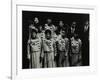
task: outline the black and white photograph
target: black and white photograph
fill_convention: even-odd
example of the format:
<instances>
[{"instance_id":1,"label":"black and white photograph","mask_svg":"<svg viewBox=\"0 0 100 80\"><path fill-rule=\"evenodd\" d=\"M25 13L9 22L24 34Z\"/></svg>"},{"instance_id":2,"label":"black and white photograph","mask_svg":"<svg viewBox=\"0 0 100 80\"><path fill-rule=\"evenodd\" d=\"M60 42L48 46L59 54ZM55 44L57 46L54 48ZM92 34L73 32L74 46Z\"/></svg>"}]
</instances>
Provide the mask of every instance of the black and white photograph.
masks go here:
<instances>
[{"instance_id":1,"label":"black and white photograph","mask_svg":"<svg viewBox=\"0 0 100 80\"><path fill-rule=\"evenodd\" d=\"M40 79L56 77L68 77L77 75L78 76L83 75L94 74L96 71L96 55L97 57L96 50L96 36L95 32L96 26L96 21L95 8L90 6L84 6L56 4L49 4L51 3L46 4L42 3L38 4L34 3L26 3L22 2L21 4L19 1L19 4L15 2L15 4L13 4L12 23L12 79L15 80L31 79L31 80L40 78Z\"/></svg>"},{"instance_id":2,"label":"black and white photograph","mask_svg":"<svg viewBox=\"0 0 100 80\"><path fill-rule=\"evenodd\" d=\"M89 31L91 27L90 26L90 14L86 13L81 13L60 12L36 11L31 11L23 10L22 13L22 69L26 69L47 68L73 67L88 66L90 66L90 38Z\"/></svg>"}]
</instances>

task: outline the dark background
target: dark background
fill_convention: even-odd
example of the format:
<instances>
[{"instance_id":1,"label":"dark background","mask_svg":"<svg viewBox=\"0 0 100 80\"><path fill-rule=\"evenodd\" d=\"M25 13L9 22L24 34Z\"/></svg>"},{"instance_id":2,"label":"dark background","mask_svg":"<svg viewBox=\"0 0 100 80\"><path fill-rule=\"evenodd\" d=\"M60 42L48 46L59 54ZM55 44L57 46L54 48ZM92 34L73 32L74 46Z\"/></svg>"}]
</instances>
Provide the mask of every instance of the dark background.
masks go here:
<instances>
[{"instance_id":1,"label":"dark background","mask_svg":"<svg viewBox=\"0 0 100 80\"><path fill-rule=\"evenodd\" d=\"M39 19L40 24L43 25L45 24L47 19L49 18L52 19L54 25L57 25L59 20L63 20L66 25L67 23L70 27L72 23L74 20L77 24L79 33L82 35L83 28L84 24L88 19L89 21L89 14L85 14L81 13L81 12L77 14L75 13L60 13L56 12L58 13L54 12L43 12L29 11L22 11L22 67L23 69L27 69L29 66L28 67L29 62L27 58L27 43L29 34L28 30L29 32L29 24L31 24L34 19L34 17L38 17Z\"/></svg>"}]
</instances>

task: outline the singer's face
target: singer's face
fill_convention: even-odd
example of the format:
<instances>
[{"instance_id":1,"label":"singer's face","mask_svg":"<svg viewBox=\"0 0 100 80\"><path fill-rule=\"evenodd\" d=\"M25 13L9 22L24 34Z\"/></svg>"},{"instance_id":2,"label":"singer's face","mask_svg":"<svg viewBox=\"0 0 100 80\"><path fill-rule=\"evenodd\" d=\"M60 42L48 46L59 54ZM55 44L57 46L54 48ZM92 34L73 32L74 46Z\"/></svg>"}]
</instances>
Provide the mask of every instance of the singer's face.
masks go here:
<instances>
[{"instance_id":1,"label":"singer's face","mask_svg":"<svg viewBox=\"0 0 100 80\"><path fill-rule=\"evenodd\" d=\"M39 20L36 16L34 20L35 23L39 23Z\"/></svg>"},{"instance_id":2,"label":"singer's face","mask_svg":"<svg viewBox=\"0 0 100 80\"><path fill-rule=\"evenodd\" d=\"M51 19L47 19L47 23L49 24L53 21Z\"/></svg>"},{"instance_id":3,"label":"singer's face","mask_svg":"<svg viewBox=\"0 0 100 80\"><path fill-rule=\"evenodd\" d=\"M64 25L63 21L59 21L59 25L62 26Z\"/></svg>"}]
</instances>

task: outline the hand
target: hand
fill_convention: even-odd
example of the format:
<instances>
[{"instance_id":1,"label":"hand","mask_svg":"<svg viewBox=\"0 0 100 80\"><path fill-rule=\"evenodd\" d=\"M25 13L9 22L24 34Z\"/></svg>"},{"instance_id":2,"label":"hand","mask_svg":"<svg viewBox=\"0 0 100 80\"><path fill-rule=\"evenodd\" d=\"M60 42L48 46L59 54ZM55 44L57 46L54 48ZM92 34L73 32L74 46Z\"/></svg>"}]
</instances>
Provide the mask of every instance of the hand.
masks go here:
<instances>
[{"instance_id":1,"label":"hand","mask_svg":"<svg viewBox=\"0 0 100 80\"><path fill-rule=\"evenodd\" d=\"M83 59L82 58L81 54L80 56L79 54L79 60Z\"/></svg>"},{"instance_id":2,"label":"hand","mask_svg":"<svg viewBox=\"0 0 100 80\"><path fill-rule=\"evenodd\" d=\"M28 54L27 57L30 61L30 54Z\"/></svg>"},{"instance_id":3,"label":"hand","mask_svg":"<svg viewBox=\"0 0 100 80\"><path fill-rule=\"evenodd\" d=\"M65 52L65 57L68 56L67 52L66 54Z\"/></svg>"},{"instance_id":4,"label":"hand","mask_svg":"<svg viewBox=\"0 0 100 80\"><path fill-rule=\"evenodd\" d=\"M58 56L56 55L58 54L54 54L54 57Z\"/></svg>"}]
</instances>

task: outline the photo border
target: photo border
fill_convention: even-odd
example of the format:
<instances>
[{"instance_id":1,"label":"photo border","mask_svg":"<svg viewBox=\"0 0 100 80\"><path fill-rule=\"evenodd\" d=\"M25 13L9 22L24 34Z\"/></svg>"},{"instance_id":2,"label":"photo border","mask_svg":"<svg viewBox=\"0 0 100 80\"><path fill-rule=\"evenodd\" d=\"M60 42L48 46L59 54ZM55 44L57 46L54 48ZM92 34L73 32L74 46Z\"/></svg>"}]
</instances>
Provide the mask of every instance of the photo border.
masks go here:
<instances>
[{"instance_id":1,"label":"photo border","mask_svg":"<svg viewBox=\"0 0 100 80\"><path fill-rule=\"evenodd\" d=\"M18 54L17 53L18 53L18 49L17 48L18 47L18 41L17 41L18 38L17 37L18 37L18 33L17 32L18 32L18 29L17 28L18 28L18 24L17 24L18 23L17 20L18 20L18 17L17 17L18 14L17 13L18 11L17 11L17 6L23 6L23 4L16 4L16 9L15 10L16 10L16 22L15 23L16 23L16 27L15 28L16 28L16 57L17 57L16 60L13 57L15 55L15 53L14 54L12 54L13 52L15 52L15 51L13 51L13 47L14 45L13 45L13 41L15 40L13 39L13 35L11 36L12 39L11 39L12 41L11 42L12 44L11 45L12 45L12 48L11 48L12 50L11 49L12 53L11 54L12 59L11 60L12 67L11 67L11 75L12 75L12 79L16 78L18 76ZM69 7L67 6L67 7L60 7L60 6L56 6L56 8L73 8L73 9L87 9L87 10L93 10L95 12L95 7L89 7L89 8L88 7L86 8L83 7L81 8L81 7L74 8L74 7ZM27 5L27 6L38 6L38 7L55 7L55 6L41 6L41 5L34 5L34 4L33 5ZM15 22L13 21L14 18L13 17L12 15L15 15L13 12L14 12L12 8L12 15L11 15L12 16L11 18L12 18L11 20L11 22ZM13 28L11 27L11 30L12 31L11 34L15 33L13 32ZM16 68L15 68L15 65L12 63L16 61ZM96 17L95 15L94 16ZM26 4L24 6L26 5ZM95 24L95 22L94 23ZM13 24L12 25L13 26ZM90 71L90 72L92 72ZM60 5L60 4L59 4ZM13 7L13 6L12 6ZM14 61L13 61L14 60ZM82 66L81 66L82 67ZM69 67L70 68L70 67ZM14 69L15 69L15 70ZM95 70L96 71L96 70ZM93 72L94 73L94 72Z\"/></svg>"}]
</instances>

